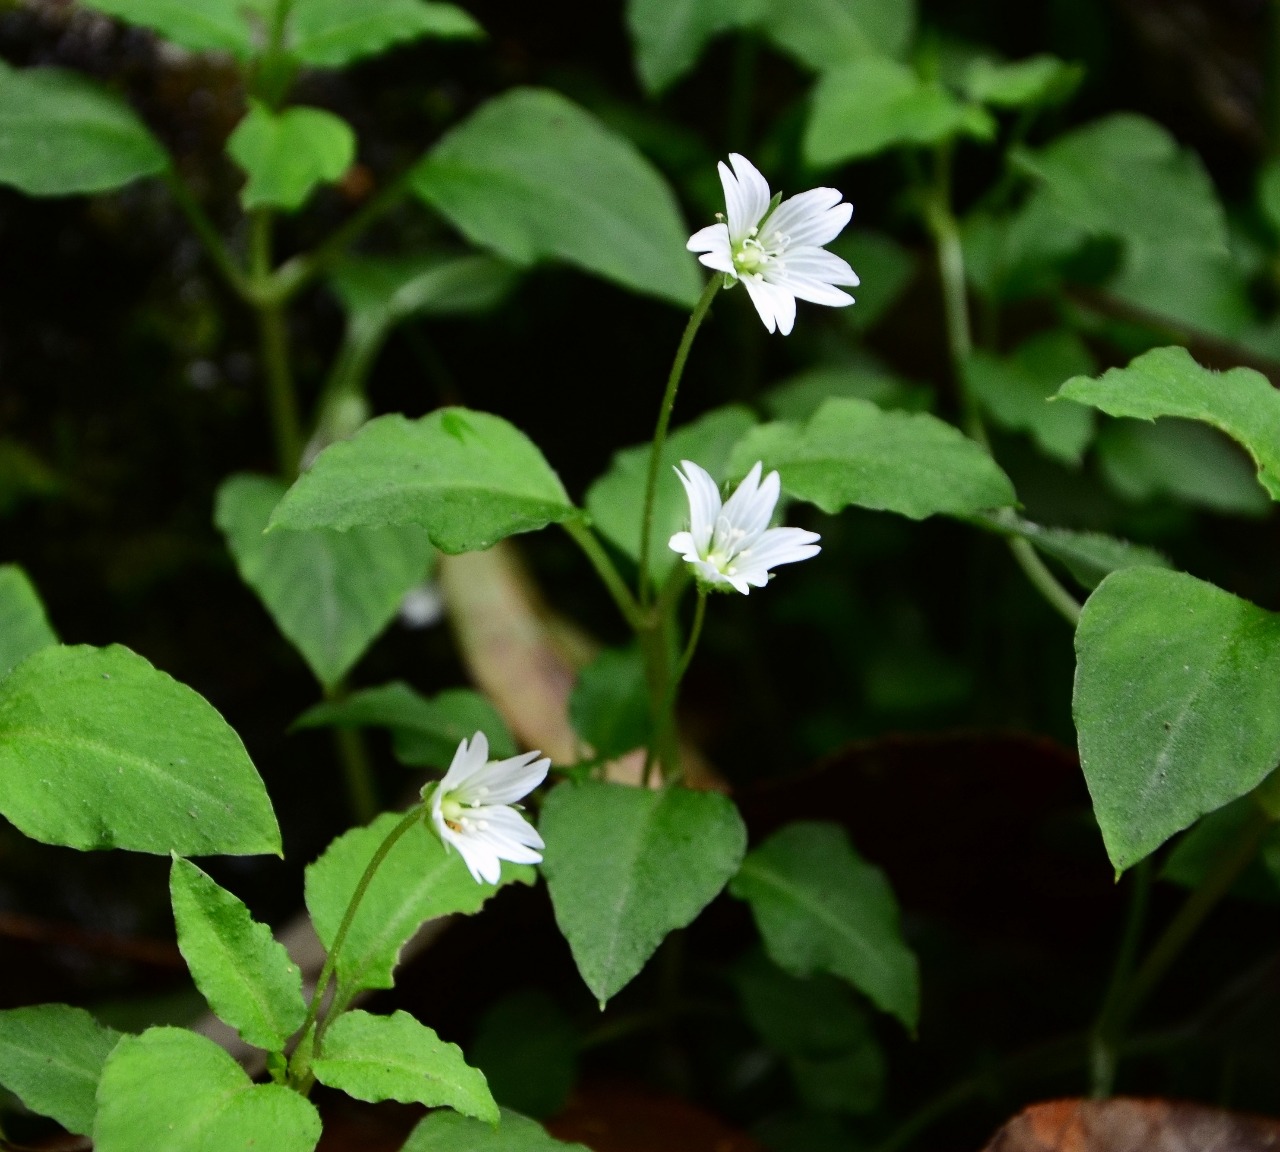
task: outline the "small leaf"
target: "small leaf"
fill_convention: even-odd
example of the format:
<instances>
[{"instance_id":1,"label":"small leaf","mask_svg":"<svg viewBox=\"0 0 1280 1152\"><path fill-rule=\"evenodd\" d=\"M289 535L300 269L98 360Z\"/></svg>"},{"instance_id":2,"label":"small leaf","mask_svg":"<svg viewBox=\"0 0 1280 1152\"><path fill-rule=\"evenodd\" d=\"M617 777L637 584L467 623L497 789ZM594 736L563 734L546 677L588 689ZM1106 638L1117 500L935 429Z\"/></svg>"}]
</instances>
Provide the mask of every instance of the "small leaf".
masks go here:
<instances>
[{"instance_id":1,"label":"small leaf","mask_svg":"<svg viewBox=\"0 0 1280 1152\"><path fill-rule=\"evenodd\" d=\"M916 21L914 0L766 0L762 32L780 48L809 68L822 72L854 60L877 56L903 56L909 47Z\"/></svg>"},{"instance_id":2,"label":"small leaf","mask_svg":"<svg viewBox=\"0 0 1280 1152\"><path fill-rule=\"evenodd\" d=\"M1 565L0 570L0 678L29 655L44 648L57 644L57 638L46 617L44 607L24 571L16 565Z\"/></svg>"},{"instance_id":3,"label":"small leaf","mask_svg":"<svg viewBox=\"0 0 1280 1152\"><path fill-rule=\"evenodd\" d=\"M569 700L569 715L575 730L592 748L596 756L608 759L620 756L647 743L650 727L650 705L643 658L638 646L623 649L605 649L582 672Z\"/></svg>"},{"instance_id":4,"label":"small leaf","mask_svg":"<svg viewBox=\"0 0 1280 1152\"><path fill-rule=\"evenodd\" d=\"M547 842L543 865L558 925L569 944L582 977L602 1005L636 976L667 934L690 923L734 874L745 850L746 832L735 805L724 795L675 787L655 791L595 781L560 784L545 799L538 828Z\"/></svg>"},{"instance_id":5,"label":"small leaf","mask_svg":"<svg viewBox=\"0 0 1280 1152\"><path fill-rule=\"evenodd\" d=\"M0 1011L0 1085L14 1093L32 1112L51 1117L73 1134L91 1135L96 1111L95 1095L104 1064L122 1034L98 1023L87 1011L61 1004L47 1004Z\"/></svg>"},{"instance_id":6,"label":"small leaf","mask_svg":"<svg viewBox=\"0 0 1280 1152\"><path fill-rule=\"evenodd\" d=\"M140 178L158 174L168 166L168 156L154 136L122 100L75 73L52 68L15 70L0 60L0 184L8 184L31 196L53 196L110 191Z\"/></svg>"},{"instance_id":7,"label":"small leaf","mask_svg":"<svg viewBox=\"0 0 1280 1152\"><path fill-rule=\"evenodd\" d=\"M318 1081L364 1101L395 1100L402 1103L418 1103L431 1107L446 1106L466 1115L497 1124L500 1115L482 1073L467 1064L459 1047L441 1041L435 1032L402 1010L385 1017L356 1010L344 1012L325 1033L320 1053L311 1066Z\"/></svg>"},{"instance_id":8,"label":"small leaf","mask_svg":"<svg viewBox=\"0 0 1280 1152\"><path fill-rule=\"evenodd\" d=\"M1081 762L1108 854L1118 873L1147 856L1177 832L1254 788L1280 761L1280 714L1271 706L1272 685L1280 674L1280 617L1183 573L1136 567L1110 575L1086 602L1076 634L1077 669L1073 704Z\"/></svg>"},{"instance_id":9,"label":"small leaf","mask_svg":"<svg viewBox=\"0 0 1280 1152\"><path fill-rule=\"evenodd\" d=\"M179 946L194 981L216 1015L237 1030L247 1043L275 1052L282 1052L288 1039L302 1024L306 1013L299 970L265 924L254 921L245 905L192 863L175 856L170 875L170 892Z\"/></svg>"},{"instance_id":10,"label":"small leaf","mask_svg":"<svg viewBox=\"0 0 1280 1152\"><path fill-rule=\"evenodd\" d=\"M486 549L504 537L565 520L575 511L560 481L538 449L516 428L496 416L461 408L444 408L412 422L399 415L382 416L368 423L349 440L331 445L290 489L271 517L268 529L336 529L421 526L440 550L450 554Z\"/></svg>"},{"instance_id":11,"label":"small leaf","mask_svg":"<svg viewBox=\"0 0 1280 1152\"><path fill-rule=\"evenodd\" d=\"M1180 839L1164 861L1159 873L1160 878L1193 890L1203 887L1216 866L1233 848L1257 818L1258 806L1253 797L1247 795L1203 817ZM1241 874L1231 893L1234 897L1272 904L1280 903L1280 824L1273 824L1263 836L1257 855Z\"/></svg>"},{"instance_id":12,"label":"small leaf","mask_svg":"<svg viewBox=\"0 0 1280 1152\"><path fill-rule=\"evenodd\" d=\"M839 397L825 402L805 425L781 422L762 425L747 434L734 450L728 468L729 475L744 475L756 460L762 460L766 470L779 470L783 491L833 514L851 505L891 511L917 520L939 513L960 516L1013 504L1015 497L1011 483L987 451L952 426L929 415L883 411L871 402Z\"/></svg>"},{"instance_id":13,"label":"small leaf","mask_svg":"<svg viewBox=\"0 0 1280 1152\"><path fill-rule=\"evenodd\" d=\"M502 1108L500 1122L497 1127L447 1111L431 1112L413 1129L401 1152L589 1152L584 1145L562 1142L555 1139L536 1121Z\"/></svg>"},{"instance_id":14,"label":"small leaf","mask_svg":"<svg viewBox=\"0 0 1280 1152\"><path fill-rule=\"evenodd\" d=\"M1112 368L1098 378L1077 377L1065 382L1058 395L1118 416L1150 420L1167 416L1202 421L1219 429L1242 444L1257 464L1259 481L1274 499L1280 499L1280 395L1265 377L1254 370L1240 367L1221 373L1200 366L1183 347L1154 349L1134 359L1126 368Z\"/></svg>"},{"instance_id":15,"label":"small leaf","mask_svg":"<svg viewBox=\"0 0 1280 1152\"><path fill-rule=\"evenodd\" d=\"M1027 431L1045 455L1067 464L1078 465L1094 433L1093 415L1077 406L1051 402L1063 379L1094 370L1094 360L1077 335L1059 329L1031 338L1005 358L977 349L964 364L966 386L1000 425L1014 431Z\"/></svg>"},{"instance_id":16,"label":"small leaf","mask_svg":"<svg viewBox=\"0 0 1280 1152\"><path fill-rule=\"evenodd\" d=\"M557 92L523 87L489 100L435 146L415 172L413 186L418 195L448 218L469 240L523 266L544 259L560 259L637 291L691 306L698 296L700 278L685 245L688 233L668 184L632 144Z\"/></svg>"},{"instance_id":17,"label":"small leaf","mask_svg":"<svg viewBox=\"0 0 1280 1152\"><path fill-rule=\"evenodd\" d=\"M675 3L670 0L627 0L627 22L634 46L636 68L646 91L651 95L659 94L692 68L708 42L721 32L746 24L763 15L767 0L685 0Z\"/></svg>"},{"instance_id":18,"label":"small leaf","mask_svg":"<svg viewBox=\"0 0 1280 1152\"><path fill-rule=\"evenodd\" d=\"M729 887L731 894L749 903L771 959L797 978L825 972L842 977L909 1028L914 1028L919 1014L919 979L916 958L901 937L896 900L883 873L857 855L843 830L834 824L807 822L787 825L749 855Z\"/></svg>"},{"instance_id":19,"label":"small leaf","mask_svg":"<svg viewBox=\"0 0 1280 1152\"><path fill-rule=\"evenodd\" d=\"M718 480L723 478L732 447L757 423L754 416L747 408L731 406L715 410L675 430L666 440L660 462L654 504L650 570L655 582L659 583L678 562L678 556L666 546L671 536L689 525L689 501L674 470L684 458L696 462ZM642 510L647 479L650 445L643 444L615 452L608 471L589 488L585 504L595 526L614 544L634 560L639 558Z\"/></svg>"},{"instance_id":20,"label":"small leaf","mask_svg":"<svg viewBox=\"0 0 1280 1152\"><path fill-rule=\"evenodd\" d=\"M336 962L336 973L343 992L351 995L363 989L394 987L393 973L402 948L425 921L454 913L475 913L498 888L474 881L458 853L450 853L422 821L401 837L380 865L366 891ZM306 871L305 902L323 945L331 946L352 894L379 845L402 816L392 811L336 839ZM503 863L502 882L531 882L535 874L532 868Z\"/></svg>"},{"instance_id":21,"label":"small leaf","mask_svg":"<svg viewBox=\"0 0 1280 1152\"><path fill-rule=\"evenodd\" d=\"M255 1149L272 1152L312 1152L321 1134L321 1119L314 1106L294 1090L277 1084L255 1085L235 1060L212 1040L181 1028L162 1027L122 1039L107 1061L99 1087L97 1116L93 1133L95 1152L210 1152L214 1150Z\"/></svg>"},{"instance_id":22,"label":"small leaf","mask_svg":"<svg viewBox=\"0 0 1280 1152\"><path fill-rule=\"evenodd\" d=\"M461 740L481 730L486 734L493 759L504 759L516 755L517 748L508 727L493 705L479 693L468 689L449 689L427 699L402 682L397 682L358 691L338 701L319 704L308 710L294 724L295 729L331 725L337 727L386 727L391 730L396 757L409 766L447 769Z\"/></svg>"},{"instance_id":23,"label":"small leaf","mask_svg":"<svg viewBox=\"0 0 1280 1152\"><path fill-rule=\"evenodd\" d=\"M473 1061L483 1072L498 1104L537 1119L558 1115L563 1109L577 1079L579 1036L566 1014L546 992L534 988L504 997L483 1015L470 1054Z\"/></svg>"},{"instance_id":24,"label":"small leaf","mask_svg":"<svg viewBox=\"0 0 1280 1152\"><path fill-rule=\"evenodd\" d=\"M816 167L830 167L904 145L935 145L962 134L987 141L995 135L995 122L981 106L963 104L938 83L922 80L910 67L885 58L870 56L823 74L814 90L812 111L803 142L805 161Z\"/></svg>"},{"instance_id":25,"label":"small leaf","mask_svg":"<svg viewBox=\"0 0 1280 1152\"><path fill-rule=\"evenodd\" d=\"M1257 202L1262 214L1275 237L1280 237L1280 160L1273 159L1264 164L1259 174L1257 184Z\"/></svg>"},{"instance_id":26,"label":"small leaf","mask_svg":"<svg viewBox=\"0 0 1280 1152\"><path fill-rule=\"evenodd\" d=\"M298 648L321 684L330 687L338 683L395 616L406 593L421 582L435 553L425 533L415 527L357 529L346 533L318 529L264 533L272 513L286 492L284 484L272 478L240 474L226 479L217 494L215 517L244 581L258 594L283 634Z\"/></svg>"},{"instance_id":27,"label":"small leaf","mask_svg":"<svg viewBox=\"0 0 1280 1152\"><path fill-rule=\"evenodd\" d=\"M383 331L414 315L442 316L484 311L498 303L511 287L515 277L512 267L484 254L448 255L439 252L397 257L348 256L335 267L329 281L358 328Z\"/></svg>"},{"instance_id":28,"label":"small leaf","mask_svg":"<svg viewBox=\"0 0 1280 1152\"><path fill-rule=\"evenodd\" d=\"M356 135L345 122L325 110L294 106L278 113L255 101L227 142L227 152L248 175L248 180L241 192L241 204L247 210L270 206L288 211L298 211L319 184L336 182L347 170L355 159Z\"/></svg>"},{"instance_id":29,"label":"small leaf","mask_svg":"<svg viewBox=\"0 0 1280 1152\"><path fill-rule=\"evenodd\" d=\"M32 839L86 850L111 847L169 855L280 853L280 833L265 788L237 735L204 699L123 646L95 647L51 647L32 655L0 682L0 812Z\"/></svg>"},{"instance_id":30,"label":"small leaf","mask_svg":"<svg viewBox=\"0 0 1280 1152\"><path fill-rule=\"evenodd\" d=\"M297 0L292 11L288 43L290 53L307 66L340 68L359 59L379 54L396 45L427 37L451 39L475 39L483 37L483 29L471 16L455 5L417 0Z\"/></svg>"},{"instance_id":31,"label":"small leaf","mask_svg":"<svg viewBox=\"0 0 1280 1152\"><path fill-rule=\"evenodd\" d=\"M972 61L965 73L963 85L966 95L972 101L1000 108L1019 108L1064 103L1075 91L1084 75L1082 66L1067 63L1053 56L1042 54L1014 62L997 62L983 55Z\"/></svg>"},{"instance_id":32,"label":"small leaf","mask_svg":"<svg viewBox=\"0 0 1280 1152\"><path fill-rule=\"evenodd\" d=\"M201 0L198 4L185 0L85 0L86 6L132 24L149 28L177 44L194 52L228 52L244 63L254 55L257 47L253 23L249 17L255 17L263 28L274 0Z\"/></svg>"}]
</instances>

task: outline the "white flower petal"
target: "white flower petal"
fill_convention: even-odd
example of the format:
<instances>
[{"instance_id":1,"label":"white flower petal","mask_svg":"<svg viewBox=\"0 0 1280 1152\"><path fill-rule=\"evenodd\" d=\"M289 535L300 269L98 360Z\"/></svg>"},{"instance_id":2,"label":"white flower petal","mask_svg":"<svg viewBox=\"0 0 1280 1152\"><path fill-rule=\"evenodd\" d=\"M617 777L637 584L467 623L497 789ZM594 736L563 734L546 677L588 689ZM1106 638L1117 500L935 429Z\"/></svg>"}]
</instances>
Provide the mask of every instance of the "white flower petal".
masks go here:
<instances>
[{"instance_id":1,"label":"white flower petal","mask_svg":"<svg viewBox=\"0 0 1280 1152\"><path fill-rule=\"evenodd\" d=\"M729 221L729 231L732 238L736 241L746 238L760 223L768 209L771 198L769 185L761 173L744 157L736 153L730 153L730 161L737 178L744 228L740 233L735 228L732 216Z\"/></svg>"},{"instance_id":2,"label":"white flower petal","mask_svg":"<svg viewBox=\"0 0 1280 1152\"><path fill-rule=\"evenodd\" d=\"M468 820L474 827L473 835L483 838L498 851L501 858L520 863L537 863L539 858L535 853L545 848L545 844L539 833L519 812L508 806L480 806L468 812Z\"/></svg>"},{"instance_id":3,"label":"white flower petal","mask_svg":"<svg viewBox=\"0 0 1280 1152\"><path fill-rule=\"evenodd\" d=\"M711 252L722 251L727 255L731 253L731 245L727 226L722 221L703 228L693 234L687 242L686 247L690 252Z\"/></svg>"},{"instance_id":4,"label":"white flower petal","mask_svg":"<svg viewBox=\"0 0 1280 1152\"><path fill-rule=\"evenodd\" d=\"M784 564L797 562L811 557L822 551L815 543L821 538L818 534L796 528L774 528L764 533L755 546L743 554L741 560L743 564L768 569Z\"/></svg>"},{"instance_id":5,"label":"white flower petal","mask_svg":"<svg viewBox=\"0 0 1280 1152\"><path fill-rule=\"evenodd\" d=\"M772 268L767 271L767 279L769 283L794 298L833 307L843 307L855 303L854 298L843 291L824 282L807 277L792 274L788 268Z\"/></svg>"},{"instance_id":6,"label":"white flower petal","mask_svg":"<svg viewBox=\"0 0 1280 1152\"><path fill-rule=\"evenodd\" d=\"M781 265L788 273L833 285L858 286L860 279L848 263L840 257L821 248L802 246L789 249L774 265Z\"/></svg>"},{"instance_id":7,"label":"white flower petal","mask_svg":"<svg viewBox=\"0 0 1280 1152\"><path fill-rule=\"evenodd\" d=\"M459 744L449 768L440 783L439 789L441 793L451 792L478 772L484 769L488 758L488 739L482 731L477 731L469 742L465 737Z\"/></svg>"},{"instance_id":8,"label":"white flower petal","mask_svg":"<svg viewBox=\"0 0 1280 1152\"><path fill-rule=\"evenodd\" d=\"M692 534L687 531L675 533L670 539L668 545L671 550L681 554L682 558L691 562L697 558L696 546Z\"/></svg>"},{"instance_id":9,"label":"white flower petal","mask_svg":"<svg viewBox=\"0 0 1280 1152\"><path fill-rule=\"evenodd\" d=\"M677 467L676 472L685 489L690 508L690 531L696 552L701 556L705 556L711 544L714 527L721 510L721 501L718 487L710 474L692 461L682 460L683 473Z\"/></svg>"},{"instance_id":10,"label":"white flower petal","mask_svg":"<svg viewBox=\"0 0 1280 1152\"><path fill-rule=\"evenodd\" d=\"M774 299L767 284L759 277L750 276L741 279L759 315L767 330L772 334L777 328Z\"/></svg>"},{"instance_id":11,"label":"white flower petal","mask_svg":"<svg viewBox=\"0 0 1280 1152\"><path fill-rule=\"evenodd\" d=\"M446 842L452 845L459 853L471 874L477 883L497 884L501 877L501 859L488 843L475 837L455 834L450 831Z\"/></svg>"},{"instance_id":12,"label":"white flower petal","mask_svg":"<svg viewBox=\"0 0 1280 1152\"><path fill-rule=\"evenodd\" d=\"M774 293L774 302L773 306L779 333L784 336L790 334L793 328L796 314L796 298L794 294L780 285L765 284L767 288Z\"/></svg>"},{"instance_id":13,"label":"white flower petal","mask_svg":"<svg viewBox=\"0 0 1280 1152\"><path fill-rule=\"evenodd\" d=\"M539 759L540 752L534 751L501 761L489 763L483 772L473 776L453 793L454 799L465 805L506 805L518 801L542 783L550 767L550 760L546 758Z\"/></svg>"},{"instance_id":14,"label":"white flower petal","mask_svg":"<svg viewBox=\"0 0 1280 1152\"><path fill-rule=\"evenodd\" d=\"M776 236L784 239L785 243L792 246L817 246L824 245L835 239L848 223L852 215L852 205L840 202L840 194L836 189L818 188L797 195L780 204L768 221L766 231L770 239Z\"/></svg>"},{"instance_id":15,"label":"white flower petal","mask_svg":"<svg viewBox=\"0 0 1280 1152\"><path fill-rule=\"evenodd\" d=\"M747 217L747 205L737 178L726 164L719 162L718 167L726 204L727 231L732 244L740 243L754 225Z\"/></svg>"}]
</instances>

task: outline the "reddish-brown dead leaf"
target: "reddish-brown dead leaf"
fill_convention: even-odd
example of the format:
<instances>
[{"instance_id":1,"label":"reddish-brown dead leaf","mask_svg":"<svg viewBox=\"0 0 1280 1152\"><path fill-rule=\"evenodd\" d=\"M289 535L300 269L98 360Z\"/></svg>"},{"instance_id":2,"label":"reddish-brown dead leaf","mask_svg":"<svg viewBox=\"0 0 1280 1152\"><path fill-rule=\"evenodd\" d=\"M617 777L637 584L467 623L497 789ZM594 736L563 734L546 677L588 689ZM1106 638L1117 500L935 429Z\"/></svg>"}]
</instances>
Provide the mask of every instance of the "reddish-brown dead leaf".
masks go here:
<instances>
[{"instance_id":1,"label":"reddish-brown dead leaf","mask_svg":"<svg viewBox=\"0 0 1280 1152\"><path fill-rule=\"evenodd\" d=\"M1280 1121L1219 1110L1201 1105L1163 1100L1117 1099L1105 1101L1070 1099L1037 1104L1026 1109L998 1131L983 1152L1275 1152L1280 1149Z\"/></svg>"}]
</instances>

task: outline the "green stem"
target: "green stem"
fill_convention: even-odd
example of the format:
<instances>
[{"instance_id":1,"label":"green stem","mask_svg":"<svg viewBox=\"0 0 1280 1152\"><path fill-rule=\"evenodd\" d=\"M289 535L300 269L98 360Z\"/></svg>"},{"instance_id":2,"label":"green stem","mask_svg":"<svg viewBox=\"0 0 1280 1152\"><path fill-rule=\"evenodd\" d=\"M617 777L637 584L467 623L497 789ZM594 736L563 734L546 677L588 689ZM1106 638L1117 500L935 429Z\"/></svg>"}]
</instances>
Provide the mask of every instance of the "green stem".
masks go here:
<instances>
[{"instance_id":1,"label":"green stem","mask_svg":"<svg viewBox=\"0 0 1280 1152\"><path fill-rule=\"evenodd\" d=\"M658 418L650 453L643 508L639 562L639 600L642 607L647 607L650 602L650 588L649 563L656 491L661 459L674 402L693 341L717 293L723 285L723 274L716 274L709 280L692 312L683 334L669 375Z\"/></svg>"},{"instance_id":2,"label":"green stem","mask_svg":"<svg viewBox=\"0 0 1280 1152\"><path fill-rule=\"evenodd\" d=\"M276 448L278 470L287 483L297 476L303 445L299 412L289 359L287 327L283 303L268 297L257 297L254 302L258 317L261 356ZM272 216L269 209L259 209L251 220L251 273L253 283L259 287L269 282L271 274Z\"/></svg>"},{"instance_id":3,"label":"green stem","mask_svg":"<svg viewBox=\"0 0 1280 1152\"><path fill-rule=\"evenodd\" d=\"M179 208L183 212L209 258L228 285L241 299L249 300L252 294L252 288L244 271L234 258L209 218L183 179L174 167L170 166L163 174L164 181Z\"/></svg>"},{"instance_id":4,"label":"green stem","mask_svg":"<svg viewBox=\"0 0 1280 1152\"><path fill-rule=\"evenodd\" d=\"M926 202L925 220L934 239L941 283L949 354L956 389L961 402L965 429L972 438L989 449L990 445L977 403L968 387L965 368L972 351L972 341L963 250L959 227L951 207L950 180L950 150L944 146L938 153L936 185ZM1033 586L1074 628L1082 611L1079 603L1057 579L1028 542L1019 538L1010 538L1006 542L1016 563Z\"/></svg>"},{"instance_id":5,"label":"green stem","mask_svg":"<svg viewBox=\"0 0 1280 1152\"><path fill-rule=\"evenodd\" d=\"M1233 886L1254 858L1272 820L1259 808L1237 835L1230 850L1220 857L1198 887L1190 895L1147 955L1132 978L1107 1003L1094 1029L1093 1046L1095 1051L1116 1050L1131 1019L1142 1006L1208 916ZM1110 1093L1116 1064L1113 1057L1109 1065L1094 1066L1094 1095L1104 1097Z\"/></svg>"},{"instance_id":6,"label":"green stem","mask_svg":"<svg viewBox=\"0 0 1280 1152\"><path fill-rule=\"evenodd\" d=\"M369 823L380 810L372 768L366 746L360 732L355 728L333 727L333 740L342 768L352 814L358 824ZM340 703L348 695L345 683L340 682L323 693L327 703Z\"/></svg>"},{"instance_id":7,"label":"green stem","mask_svg":"<svg viewBox=\"0 0 1280 1152\"><path fill-rule=\"evenodd\" d=\"M1090 1039L1091 1096L1097 1100L1109 1095L1117 1064L1117 1052L1111 1037L1105 1034L1102 1024L1114 1014L1123 997L1125 988L1131 976L1146 919L1150 888L1151 869L1149 860L1142 860L1135 869L1125 925L1115 963L1099 1015Z\"/></svg>"},{"instance_id":8,"label":"green stem","mask_svg":"<svg viewBox=\"0 0 1280 1152\"><path fill-rule=\"evenodd\" d=\"M580 516L574 516L561 523L562 527L579 546L598 574L629 626L638 634L646 625L645 616L600 541Z\"/></svg>"},{"instance_id":9,"label":"green stem","mask_svg":"<svg viewBox=\"0 0 1280 1152\"><path fill-rule=\"evenodd\" d=\"M699 586L694 618L686 645L673 673L667 681L657 713L654 736L647 754L644 778L648 784L654 759L661 765L664 782L672 782L679 777L676 735L675 706L681 682L691 662L701 636L706 610L707 592Z\"/></svg>"},{"instance_id":10,"label":"green stem","mask_svg":"<svg viewBox=\"0 0 1280 1152\"><path fill-rule=\"evenodd\" d=\"M375 851L356 886L329 949L299 1034L301 1038L290 1063L289 1080L292 1085L305 1093L314 1079L311 1075L310 1064L328 1021L334 1014L331 1010L321 1022L320 1013L324 997L334 972L336 962L363 899L378 869L399 840L425 816L425 806L420 803L409 810L390 831ZM333 1008L339 1004L339 996L335 996Z\"/></svg>"}]
</instances>

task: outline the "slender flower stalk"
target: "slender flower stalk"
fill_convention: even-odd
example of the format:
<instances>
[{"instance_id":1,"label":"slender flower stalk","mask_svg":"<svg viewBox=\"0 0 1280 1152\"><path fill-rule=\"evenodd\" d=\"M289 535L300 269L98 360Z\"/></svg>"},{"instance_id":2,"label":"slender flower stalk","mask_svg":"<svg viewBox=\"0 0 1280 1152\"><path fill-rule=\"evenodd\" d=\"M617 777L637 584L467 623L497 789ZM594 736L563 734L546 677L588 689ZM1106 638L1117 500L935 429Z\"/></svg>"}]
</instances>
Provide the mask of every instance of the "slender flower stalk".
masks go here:
<instances>
[{"instance_id":1,"label":"slender flower stalk","mask_svg":"<svg viewBox=\"0 0 1280 1152\"><path fill-rule=\"evenodd\" d=\"M470 741L461 740L447 774L438 782L423 789L432 827L446 846L457 850L476 882L495 884L500 880L502 860L527 864L540 863L544 841L513 805L545 780L551 761L534 751L499 761L488 760L489 744L483 732L477 731Z\"/></svg>"},{"instance_id":2,"label":"slender flower stalk","mask_svg":"<svg viewBox=\"0 0 1280 1152\"><path fill-rule=\"evenodd\" d=\"M798 528L768 527L781 492L779 474L773 470L761 482L762 462L757 462L728 500L722 503L720 491L712 477L694 462L684 460L682 472L676 469L690 503L690 530L674 534L668 543L692 568L700 587L721 591L735 590L747 596L751 587L764 587L772 577L771 568L809 558L819 553L819 534Z\"/></svg>"},{"instance_id":3,"label":"slender flower stalk","mask_svg":"<svg viewBox=\"0 0 1280 1152\"><path fill-rule=\"evenodd\" d=\"M762 174L744 156L730 154L731 169L721 161L718 167L725 196L727 219L699 230L688 240L688 250L700 253L700 263L726 275L726 288L734 281L742 282L768 331L790 334L795 320L797 299L835 307L849 306L855 300L835 285L857 286L860 279L845 260L823 249L848 225L853 209L836 189L819 186L778 203Z\"/></svg>"}]
</instances>

